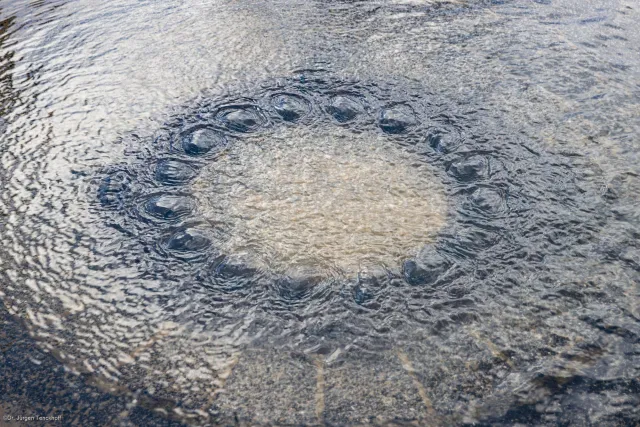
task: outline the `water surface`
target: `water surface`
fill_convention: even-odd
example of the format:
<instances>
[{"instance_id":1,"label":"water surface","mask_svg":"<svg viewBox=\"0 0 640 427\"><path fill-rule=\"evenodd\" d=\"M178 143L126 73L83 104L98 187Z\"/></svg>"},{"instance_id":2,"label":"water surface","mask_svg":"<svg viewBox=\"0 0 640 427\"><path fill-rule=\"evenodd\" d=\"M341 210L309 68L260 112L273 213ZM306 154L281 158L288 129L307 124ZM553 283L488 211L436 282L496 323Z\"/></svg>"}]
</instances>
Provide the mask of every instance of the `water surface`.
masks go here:
<instances>
[{"instance_id":1,"label":"water surface","mask_svg":"<svg viewBox=\"0 0 640 427\"><path fill-rule=\"evenodd\" d=\"M0 1L0 295L5 306L57 365L83 375L106 396L120 396L167 419L193 423L350 424L366 423L630 425L639 422L640 255L638 141L639 131L638 5L628 1L468 2L390 1L366 2L320 1L104 2ZM123 411L114 422L132 423L131 412ZM72 395L67 406L46 411L74 411ZM58 385L68 380L52 375Z\"/></svg>"}]
</instances>

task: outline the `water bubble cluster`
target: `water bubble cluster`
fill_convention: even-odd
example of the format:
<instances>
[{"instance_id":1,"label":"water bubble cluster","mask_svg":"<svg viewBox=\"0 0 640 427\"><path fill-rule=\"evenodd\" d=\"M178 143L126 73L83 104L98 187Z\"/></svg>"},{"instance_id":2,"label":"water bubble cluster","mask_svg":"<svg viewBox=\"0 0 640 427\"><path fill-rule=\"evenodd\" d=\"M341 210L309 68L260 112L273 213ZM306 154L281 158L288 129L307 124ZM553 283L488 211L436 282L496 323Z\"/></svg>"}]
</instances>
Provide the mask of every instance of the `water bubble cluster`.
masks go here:
<instances>
[{"instance_id":1,"label":"water bubble cluster","mask_svg":"<svg viewBox=\"0 0 640 427\"><path fill-rule=\"evenodd\" d=\"M307 76L260 83L253 92L247 90L203 97L167 122L151 139L136 142L135 161L126 165L111 165L97 181L93 195L97 209L139 255L135 266L165 284L162 292L149 293L163 313L160 317L190 331L224 336L242 323L242 335L258 346L303 348L306 353L352 357L346 349L369 355L398 346L421 346L421 352L410 354L417 360L437 348L440 355L453 351L465 358L477 357L468 339L488 333L482 320L494 316L496 305L506 308L497 319L519 319L523 295L547 295L547 282L522 278L542 277L566 264L567 251L592 242L603 221L601 196L583 178L589 169L571 168L562 160L529 147L530 143L475 113L412 86L338 80L317 72ZM459 375L460 390L441 384L446 401L458 405L466 388L477 391L478 381L492 381L503 375L505 356L490 345L491 361L481 361L484 372ZM421 364L425 376L438 375L428 364ZM531 359L546 363L543 354L527 353ZM460 370L452 360L439 363ZM431 350L418 343L437 342Z\"/></svg>"}]
</instances>

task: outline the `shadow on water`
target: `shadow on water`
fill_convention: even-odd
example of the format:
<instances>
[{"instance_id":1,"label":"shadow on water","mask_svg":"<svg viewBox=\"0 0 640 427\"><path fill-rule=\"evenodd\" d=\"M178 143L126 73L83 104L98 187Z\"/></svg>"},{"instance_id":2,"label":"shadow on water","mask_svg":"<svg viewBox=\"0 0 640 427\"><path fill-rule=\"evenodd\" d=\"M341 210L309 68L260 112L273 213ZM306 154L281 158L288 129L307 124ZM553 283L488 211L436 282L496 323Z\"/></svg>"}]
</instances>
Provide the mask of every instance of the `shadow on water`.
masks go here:
<instances>
[{"instance_id":1,"label":"shadow on water","mask_svg":"<svg viewBox=\"0 0 640 427\"><path fill-rule=\"evenodd\" d=\"M248 3L219 3L215 8L171 2L161 7L123 2L92 8L86 3L20 10L0 26L2 167L0 200L2 328L3 411L34 409L86 425L187 423L500 425L631 425L639 421L638 194L633 114L637 66L605 50L624 52L635 33L621 30L637 12L623 1L587 8L561 3L324 2L255 7ZM579 43L568 29L589 27ZM361 204L339 198L357 193ZM324 176L331 193L316 185ZM156 41L166 35L162 51Z\"/></svg>"}]
</instances>

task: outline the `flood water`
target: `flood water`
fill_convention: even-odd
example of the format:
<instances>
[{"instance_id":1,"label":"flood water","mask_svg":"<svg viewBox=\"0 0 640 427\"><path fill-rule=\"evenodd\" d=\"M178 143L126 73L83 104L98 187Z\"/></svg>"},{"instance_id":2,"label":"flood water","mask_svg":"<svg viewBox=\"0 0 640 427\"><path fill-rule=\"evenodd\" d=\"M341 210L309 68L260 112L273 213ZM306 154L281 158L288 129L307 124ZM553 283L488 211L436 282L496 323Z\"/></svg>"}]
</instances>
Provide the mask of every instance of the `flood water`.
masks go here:
<instances>
[{"instance_id":1,"label":"flood water","mask_svg":"<svg viewBox=\"0 0 640 427\"><path fill-rule=\"evenodd\" d=\"M523 425L634 425L640 423L640 42L640 6L630 0L466 1L462 0L314 1L46 1L0 0L0 294L4 327L0 336L0 414L61 416L80 425Z\"/></svg>"}]
</instances>

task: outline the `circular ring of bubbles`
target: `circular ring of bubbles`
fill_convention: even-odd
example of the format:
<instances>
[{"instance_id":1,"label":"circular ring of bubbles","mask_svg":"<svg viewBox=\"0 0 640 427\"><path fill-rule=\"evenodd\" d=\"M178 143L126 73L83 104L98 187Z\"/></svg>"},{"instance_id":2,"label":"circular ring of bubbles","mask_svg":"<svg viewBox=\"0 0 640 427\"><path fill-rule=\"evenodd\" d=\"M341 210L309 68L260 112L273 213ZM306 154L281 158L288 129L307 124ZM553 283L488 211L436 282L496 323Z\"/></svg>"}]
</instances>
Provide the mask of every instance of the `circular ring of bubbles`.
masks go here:
<instances>
[{"instance_id":1,"label":"circular ring of bubbles","mask_svg":"<svg viewBox=\"0 0 640 427\"><path fill-rule=\"evenodd\" d=\"M501 122L500 112L490 112L472 105L457 104L410 83L346 81L330 77L321 72L305 71L296 77L267 81L253 87L202 98L181 109L151 138L131 137L131 163L110 166L96 179L92 195L107 224L133 243L124 249L140 254L132 259L148 278L159 279L161 289L149 289L146 296L164 311L162 320L188 327L200 334L224 332L225 326L244 321L250 325L244 331L255 346L303 349L304 353L329 355L337 348L373 353L398 346L420 347L420 353L440 357L443 353L470 360L477 356L476 338L496 332L510 334L505 327L523 310L523 301L544 305L549 283L563 271L581 272L579 248L590 245L605 224L601 195L589 179L589 167L577 167L568 160L545 152ZM449 210L447 222L434 241L395 268L360 272L354 277L331 278L277 274L234 260L215 246L217 226L199 215L198 202L188 187L200 172L228 149L251 135L266 135L278 127L336 127L355 132L375 132L429 164L445 189ZM552 363L530 348L537 348L526 330L517 329L531 363ZM504 369L504 362L490 357L482 374L485 381L495 381ZM440 383L444 399L458 404L459 392ZM475 391L475 377L461 374L459 380ZM167 400L193 395L168 392ZM148 374L132 371L133 381ZM452 359L450 369L462 369ZM131 262L131 255L121 256Z\"/></svg>"},{"instance_id":2,"label":"circular ring of bubbles","mask_svg":"<svg viewBox=\"0 0 640 427\"><path fill-rule=\"evenodd\" d=\"M550 194L571 198L580 190L571 187L576 177L570 174L559 175L541 154L531 149L518 137L496 129L491 130L476 119L472 108L452 112L450 103L420 89L393 85L340 80L309 70L298 77L265 82L247 95L247 90L203 98L181 111L161 129L148 144L136 139L135 164L111 167L98 182L97 201L113 227L113 210L121 216L114 227L138 239L142 249L154 263L154 272L174 277L177 271L188 272L179 290L186 296L198 288L213 294L217 293L246 307L258 304L270 311L288 313L300 308L318 314L329 300L335 302L337 288L346 305L354 305L375 311L383 305L381 299L389 296L388 289L408 285L428 293L464 279L490 276L495 266L483 267L483 262L490 258L506 265L517 259L535 258L524 247L531 230L547 227L549 204L553 205L559 199L525 191L528 182L543 180ZM292 277L263 271L231 259L214 246L216 226L198 215L197 201L189 191L189 186L205 166L216 159L233 144L241 144L248 135L265 134L280 126L338 126L356 133L366 131L377 132L432 165L446 189L446 195L452 202L449 222L434 244L427 245L415 256L396 268L359 272L353 286L331 286L331 280L313 276ZM411 300L412 291L404 296ZM581 239L579 231L573 239Z\"/></svg>"},{"instance_id":3,"label":"circular ring of bubbles","mask_svg":"<svg viewBox=\"0 0 640 427\"><path fill-rule=\"evenodd\" d=\"M173 268L173 261L188 261L181 267L198 270L195 276L212 284L212 288L225 292L236 292L249 287L267 274L277 295L273 302L282 308L322 296L328 285L321 284L323 277L295 277L269 274L246 265L234 264L212 244L216 226L199 217L197 202L188 187L208 162L213 162L232 144L241 144L244 136L267 132L275 126L338 126L358 133L367 130L382 134L412 152L432 151L449 152L464 140L463 131L441 120L433 120L420 103L393 98L391 92L379 100L371 90L378 87L314 76L310 81L305 78L280 80L261 88L258 94L250 97L233 94L221 97L215 102L203 100L160 130L151 145L135 149L136 166L113 166L100 181L97 190L99 209L124 213L117 228L124 232L140 236L145 252ZM501 192L496 188L485 209L501 211L507 206ZM404 270L408 283L416 283L424 280L416 277L415 261L406 261ZM450 264L445 258L435 255L443 267ZM397 267L398 279L402 274L402 266ZM440 179L449 179L443 170ZM428 164L432 159L424 157Z\"/></svg>"}]
</instances>

